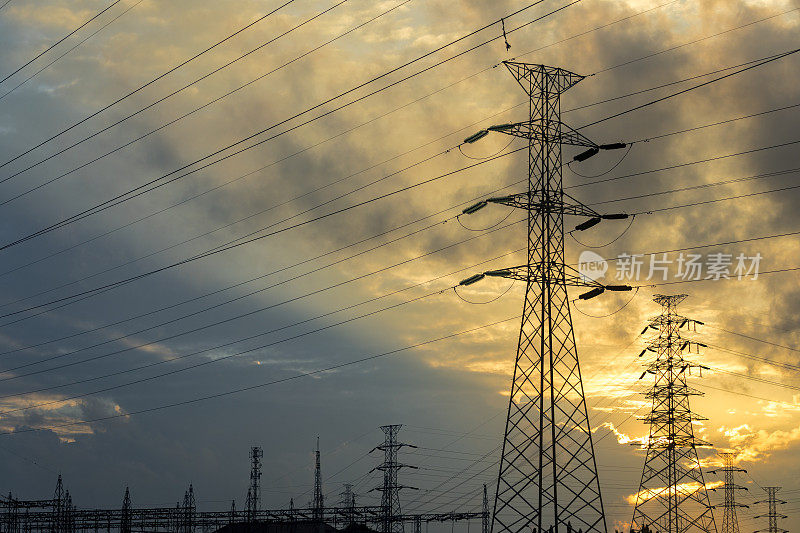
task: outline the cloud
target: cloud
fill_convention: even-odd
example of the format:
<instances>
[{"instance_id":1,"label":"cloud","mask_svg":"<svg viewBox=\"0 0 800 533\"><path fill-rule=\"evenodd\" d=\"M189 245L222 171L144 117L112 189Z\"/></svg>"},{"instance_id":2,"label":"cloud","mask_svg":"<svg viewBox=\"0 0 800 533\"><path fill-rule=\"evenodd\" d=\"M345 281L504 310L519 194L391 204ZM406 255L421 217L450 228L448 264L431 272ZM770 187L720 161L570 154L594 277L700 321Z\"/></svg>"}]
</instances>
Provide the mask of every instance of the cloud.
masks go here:
<instances>
[{"instance_id":1,"label":"cloud","mask_svg":"<svg viewBox=\"0 0 800 533\"><path fill-rule=\"evenodd\" d=\"M772 431L752 428L748 423L735 427L722 427L718 430L728 439L730 448L735 452L736 461L763 462L771 457L773 452L790 448L800 439L800 426L786 430L780 429Z\"/></svg>"},{"instance_id":2,"label":"cloud","mask_svg":"<svg viewBox=\"0 0 800 533\"><path fill-rule=\"evenodd\" d=\"M684 498L689 496L700 490L710 490L721 486L725 483L721 481L715 481L713 482L708 482L703 485L697 482L683 483L673 486L671 491L669 486L659 487L637 492L626 497L626 501L631 505L635 505L638 502L648 502L655 498L665 498L669 496L671 492L678 495L679 498Z\"/></svg>"}]
</instances>

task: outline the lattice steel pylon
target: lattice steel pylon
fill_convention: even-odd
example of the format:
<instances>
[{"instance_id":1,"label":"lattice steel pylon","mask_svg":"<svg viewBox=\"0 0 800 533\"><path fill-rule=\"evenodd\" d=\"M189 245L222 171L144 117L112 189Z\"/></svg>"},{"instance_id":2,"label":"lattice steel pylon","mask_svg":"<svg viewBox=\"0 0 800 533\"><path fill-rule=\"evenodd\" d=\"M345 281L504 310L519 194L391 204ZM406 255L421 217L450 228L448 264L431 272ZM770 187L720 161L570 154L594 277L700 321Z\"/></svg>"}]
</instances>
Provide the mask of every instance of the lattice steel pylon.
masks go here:
<instances>
[{"instance_id":1,"label":"lattice steel pylon","mask_svg":"<svg viewBox=\"0 0 800 533\"><path fill-rule=\"evenodd\" d=\"M588 299L608 290L631 290L630 286L609 286L584 276L564 262L564 215L590 217L574 229L583 231L605 219L628 218L624 215L602 215L564 193L562 179L562 144L589 148L573 159L580 162L604 149L623 148L625 144L598 145L560 121L560 95L584 77L556 67L512 62L503 62L530 98L529 118L522 122L489 127L466 139L464 143L473 143L492 131L526 139L528 143L528 190L521 193L482 201L464 210L464 214L470 214L491 203L524 209L528 212L527 261L525 265L478 274L462 281L460 285L469 285L487 276L525 281L526 289L491 526L493 533L530 533L530 529L564 531L569 525L584 532L603 533L607 531L590 427L572 324L567 287L591 287L580 299Z\"/></svg>"},{"instance_id":2,"label":"lattice steel pylon","mask_svg":"<svg viewBox=\"0 0 800 533\"><path fill-rule=\"evenodd\" d=\"M313 517L316 522L322 522L324 511L324 499L322 486L321 465L321 459L319 441L319 437L317 437L317 445L315 455L315 466L314 487L312 507L313 511Z\"/></svg>"},{"instance_id":3,"label":"lattice steel pylon","mask_svg":"<svg viewBox=\"0 0 800 533\"><path fill-rule=\"evenodd\" d=\"M251 463L250 476L250 480L246 502L246 509L248 517L248 521L252 522L255 518L261 506L261 487L260 483L262 474L262 465L263 451L261 447L257 446L253 446L250 450L249 455Z\"/></svg>"},{"instance_id":4,"label":"lattice steel pylon","mask_svg":"<svg viewBox=\"0 0 800 533\"><path fill-rule=\"evenodd\" d=\"M658 330L658 336L650 340L640 356L649 351L656 353L656 358L648 364L640 379L649 374L654 375L654 383L644 395L652 401L652 412L642 419L650 425L645 462L632 519L632 528L647 526L652 530L657 529L663 533L716 532L716 526L697 451L698 447L710 446L710 444L695 437L693 425L704 418L691 411L689 397L703 395L699 391L688 386L687 377L692 368L708 369L684 359L683 352L706 345L682 338L681 328L695 328L701 322L681 316L676 311L677 305L688 296L680 295L655 295L654 301L662 306L662 314L651 319L643 333L650 329Z\"/></svg>"},{"instance_id":5,"label":"lattice steel pylon","mask_svg":"<svg viewBox=\"0 0 800 533\"><path fill-rule=\"evenodd\" d=\"M721 533L739 533L738 519L736 510L738 507L747 508L747 505L736 502L735 496L736 490L748 490L747 487L735 485L734 474L738 472L746 473L746 470L739 468L734 465L735 454L728 452L720 452L719 454L723 461L724 467L713 470L709 470L708 473L716 474L722 472L724 476L724 483L722 488L724 492L724 500L722 505L724 512Z\"/></svg>"},{"instance_id":6,"label":"lattice steel pylon","mask_svg":"<svg viewBox=\"0 0 800 533\"><path fill-rule=\"evenodd\" d=\"M120 533L131 533L132 527L132 516L131 518L132 505L130 495L129 487L126 486L123 502L122 511L120 521Z\"/></svg>"},{"instance_id":7,"label":"lattice steel pylon","mask_svg":"<svg viewBox=\"0 0 800 533\"><path fill-rule=\"evenodd\" d=\"M353 485L348 483L343 484L344 489L340 494L340 500L339 507L345 510L345 522L347 525L354 524L355 520L356 495L353 491Z\"/></svg>"},{"instance_id":8,"label":"lattice steel pylon","mask_svg":"<svg viewBox=\"0 0 800 533\"><path fill-rule=\"evenodd\" d=\"M785 519L788 517L777 512L777 504L786 504L787 502L782 500L778 500L776 496L781 487L774 486L772 487L762 487L768 493L768 500L755 503L768 503L768 514L756 516L755 518L768 518L768 528L755 531L754 533L788 533L788 531L778 527L778 519Z\"/></svg>"},{"instance_id":9,"label":"lattice steel pylon","mask_svg":"<svg viewBox=\"0 0 800 533\"><path fill-rule=\"evenodd\" d=\"M379 450L384 452L384 461L371 471L377 470L383 472L383 481L382 485L373 489L381 492L381 533L404 533L403 521L396 520L401 514L399 494L402 489L413 488L398 484L398 474L401 468L416 468L416 467L399 463L398 452L402 447L416 448L416 446L398 442L397 436L402 426L401 424L380 426L385 435L384 444L374 447L372 451Z\"/></svg>"}]
</instances>

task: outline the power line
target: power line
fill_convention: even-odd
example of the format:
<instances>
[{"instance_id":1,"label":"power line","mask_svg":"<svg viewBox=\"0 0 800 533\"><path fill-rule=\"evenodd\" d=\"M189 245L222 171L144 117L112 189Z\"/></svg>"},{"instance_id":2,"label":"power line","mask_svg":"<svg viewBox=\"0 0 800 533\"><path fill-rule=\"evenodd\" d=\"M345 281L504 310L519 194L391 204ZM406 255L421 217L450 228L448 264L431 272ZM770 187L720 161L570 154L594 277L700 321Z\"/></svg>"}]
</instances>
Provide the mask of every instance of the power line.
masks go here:
<instances>
[{"instance_id":1,"label":"power line","mask_svg":"<svg viewBox=\"0 0 800 533\"><path fill-rule=\"evenodd\" d=\"M586 205L594 206L652 197L663 195L702 189L743 182L757 180L794 174L800 171L800 167L793 168L730 179L703 183L696 185L637 195L591 203Z\"/></svg>"},{"instance_id":2,"label":"power line","mask_svg":"<svg viewBox=\"0 0 800 533\"><path fill-rule=\"evenodd\" d=\"M794 186L790 186L762 191L714 199L664 207L662 208L655 208L635 213L631 213L631 215L649 214L653 213L698 206L721 202L746 198L790 190L800 188L800 184Z\"/></svg>"},{"instance_id":3,"label":"power line","mask_svg":"<svg viewBox=\"0 0 800 533\"><path fill-rule=\"evenodd\" d=\"M776 361L765 357L756 356L748 353L723 347L711 343L705 342L709 347L728 353L740 356L746 358L766 363L779 368L800 372L800 366L798 365Z\"/></svg>"},{"instance_id":4,"label":"power line","mask_svg":"<svg viewBox=\"0 0 800 533\"><path fill-rule=\"evenodd\" d=\"M776 347L785 349L790 350L796 352L800 352L800 349L776 343L738 332L730 330L717 326L710 324L706 324L707 326L720 331L752 340L766 344Z\"/></svg>"},{"instance_id":5,"label":"power line","mask_svg":"<svg viewBox=\"0 0 800 533\"><path fill-rule=\"evenodd\" d=\"M478 197L441 210L348 244L258 276L223 287L185 300L143 313L77 333L11 350L0 352L0 356L6 355L56 342L58 342L148 316L208 297L291 269L348 249L377 238L385 236L398 230L426 220L475 201ZM375 246L338 260L308 272L312 273L362 255L382 247L451 221L454 217L450 217ZM260 292L265 289L259 289L237 297L206 308L208 310ZM493 194L518 184L514 183L487 193ZM181 318L192 316L197 313L185 314ZM165 325L170 322L163 322L158 325ZM13 323L0 324L0 327ZM287 283L287 279L280 283ZM47 310L59 309L58 307Z\"/></svg>"},{"instance_id":6,"label":"power line","mask_svg":"<svg viewBox=\"0 0 800 533\"><path fill-rule=\"evenodd\" d=\"M347 310L371 303L444 278L453 274L463 272L467 267L451 273L438 276L430 280L423 282L354 304L307 319L221 344L168 359L163 359L137 367L90 378L86 378L72 382L19 393L4 395L0 398L18 397L111 377L184 359L251 340L294 327ZM448 287L358 316L289 337L260 346L172 371L167 372L141 380L136 380L125 384L83 395L95 394L169 375L235 357L268 347L286 342L348 323L411 303L444 293L453 287ZM36 375L116 355L138 348L150 345L193 332L193 330L131 348L103 354L79 361L15 376L6 380ZM307 296L306 295L272 305L268 308L273 308ZM21 410L40 406L45 404L29 406ZM493 258L478 264L487 263L498 258ZM362 279L375 273L371 273L357 278ZM202 327L195 330L207 329Z\"/></svg>"},{"instance_id":7,"label":"power line","mask_svg":"<svg viewBox=\"0 0 800 533\"><path fill-rule=\"evenodd\" d=\"M800 142L799 140L760 148L732 154L728 154L691 162L679 164L652 170L639 172L599 181L607 181L615 179L619 179L649 174L655 172L682 167L695 164L717 160L721 159L755 152L763 150L786 146ZM16 312L12 314L17 314L33 310L81 296L94 292L114 287L150 275L157 271L150 271L152 272L139 275L94 289L66 297L44 303L37 306L30 307ZM229 241L228 245L222 245L222 248L215 248L189 259L185 260L187 262L192 261L198 258L213 254L233 247L252 242L252 239L241 242L242 237ZM307 213L319 207L350 194L349 192L331 200L324 202L316 207L308 209L302 212L272 224L255 232L252 232L246 236L253 235L265 229L273 227L279 224L290 220L302 214ZM426 159L408 166L401 170L393 173L376 181L380 181L410 168L412 168L420 163L442 154L446 153L450 150L448 149ZM476 165L491 161L500 157L514 153L513 151L490 158L460 170L464 170ZM59 288L73 284L83 280L88 279L92 275L73 282L71 282L56 288ZM298 226L296 225L278 230L278 233ZM36 294L42 294L55 289L49 289ZM1 315L0 318L11 316L11 314ZM275 234L273 233L262 236L257 238L261 238ZM27 297L15 302L23 301L31 297ZM684 207L688 207L689 205L685 206L676 206L672 208ZM317 218L304 223L312 222L319 219ZM588 184L572 186L575 187L584 186ZM182 262L171 265L176 266L179 264L184 264ZM356 191L364 188L363 186L356 189ZM100 273L106 272L114 268L108 269ZM163 267L164 269L171 268L171 266ZM283 205L282 203L277 205ZM129 262L125 264L131 264Z\"/></svg>"},{"instance_id":8,"label":"power line","mask_svg":"<svg viewBox=\"0 0 800 533\"><path fill-rule=\"evenodd\" d=\"M388 115L418 101L418 99L390 111L368 121L320 141L251 171L206 190L183 199L177 202L92 237L73 245L0 273L0 277L4 276L101 238L184 204L223 187L252 175L339 137L373 121ZM486 119L481 120L451 132L375 164L332 181L324 185L314 188L254 213L240 220L261 214L312 194L393 161L420 149L435 143L461 131L481 123ZM218 229L224 229L227 225L197 236L204 236ZM502 114L505 110L485 118L487 119ZM179 243L176 245L184 244L193 238ZM447 153L446 149L443 153Z\"/></svg>"},{"instance_id":9,"label":"power line","mask_svg":"<svg viewBox=\"0 0 800 533\"><path fill-rule=\"evenodd\" d=\"M652 287L676 284L687 283L710 281L718 281L730 279L734 278L722 278L719 280L703 279L677 280L679 281L661 282L652 284L642 285L648 287ZM794 272L800 270L800 267L786 267L788 268L777 269L765 271L760 271L758 276L775 273L779 273Z\"/></svg>"},{"instance_id":10,"label":"power line","mask_svg":"<svg viewBox=\"0 0 800 533\"><path fill-rule=\"evenodd\" d=\"M142 135L84 164L48 181L47 183L62 178L120 150L189 116L252 84L331 43L410 1L406 1L351 29L268 72L226 93L221 96ZM223 66L209 74L181 88L98 131L93 134L26 168L0 181L1 183L46 161L110 129L132 117L152 107L223 68ZM573 36L569 38L535 49L537 51L569 40L651 11L674 3L678 0L673 0L657 7L641 11L633 15L621 18L613 22ZM492 65L445 87L450 87L490 70L497 65ZM443 88L428 95L435 94ZM424 96L415 102L425 98Z\"/></svg>"},{"instance_id":11,"label":"power line","mask_svg":"<svg viewBox=\"0 0 800 533\"><path fill-rule=\"evenodd\" d=\"M30 81L42 72L73 51L94 37L143 2L145 0L137 0L136 2L114 17L92 33L77 43L26 78L22 81L6 92L0 95L0 100L2 100Z\"/></svg>"},{"instance_id":12,"label":"power line","mask_svg":"<svg viewBox=\"0 0 800 533\"><path fill-rule=\"evenodd\" d=\"M774 144L753 149L732 153L712 157L658 168L599 180L592 181L564 187L564 189L570 189L579 188L624 179L646 175L667 170L671 170L688 166L716 161L724 159L757 153L763 151L790 146L800 143L800 139L789 141L782 143Z\"/></svg>"},{"instance_id":13,"label":"power line","mask_svg":"<svg viewBox=\"0 0 800 533\"><path fill-rule=\"evenodd\" d=\"M297 373L291 376L249 386L233 389L218 393L201 396L191 399L133 411L89 419L78 420L50 426L33 428L17 428L11 432L2 432L0 435L13 435L23 433L46 430L53 430L61 428L128 417L201 402L259 389L311 376L320 374L397 354L478 331L510 321L519 319L519 315L508 318L417 343L404 347L317 369L312 371Z\"/></svg>"},{"instance_id":14,"label":"power line","mask_svg":"<svg viewBox=\"0 0 800 533\"><path fill-rule=\"evenodd\" d=\"M586 124L576 129L580 130L644 108L691 91L717 82L722 80L742 73L792 55L800 51L800 47L768 58L749 66L713 79L651 101L642 104Z\"/></svg>"},{"instance_id":15,"label":"power line","mask_svg":"<svg viewBox=\"0 0 800 533\"><path fill-rule=\"evenodd\" d=\"M52 44L43 51L39 53L22 65L1 79L0 80L0 85L29 65L76 33L81 29L102 15L107 11L116 5L122 0L115 0L110 4L99 12L90 18L66 35ZM4 7L9 3L7 2L1 7Z\"/></svg>"},{"instance_id":16,"label":"power line","mask_svg":"<svg viewBox=\"0 0 800 533\"><path fill-rule=\"evenodd\" d=\"M0 179L0 184L8 181L64 153L81 144L106 132L124 122L165 101L175 95L218 73L228 67L271 44L342 5L349 0L340 0L339 2L297 24L280 34L266 41L257 47L213 70L146 106L81 139L22 169ZM3 201L3 205L17 199L84 168L169 126L213 104L253 83L254 80L231 91L140 136L83 164ZM411 1L405 1L385 11L378 16L342 34L314 49L315 51L330 43ZM255 79L260 79L276 72L312 52L308 52L275 68L263 76Z\"/></svg>"},{"instance_id":17,"label":"power line","mask_svg":"<svg viewBox=\"0 0 800 533\"><path fill-rule=\"evenodd\" d=\"M609 70L629 65L636 62L654 57L658 55L688 46L741 29L747 27L791 13L798 10L799 8L794 8L766 17L762 18L710 35L661 50L633 60L626 61L596 72L592 75L605 72Z\"/></svg>"},{"instance_id":18,"label":"power line","mask_svg":"<svg viewBox=\"0 0 800 533\"><path fill-rule=\"evenodd\" d=\"M52 182L62 178L68 175L84 168L98 161L103 158L116 152L140 140L185 118L211 105L228 96L249 85L300 59L345 35L370 22L371 20L342 34L305 53L267 73L252 80L221 96L209 102L154 129L128 142L123 144L112 150L64 173L45 182L18 195L4 201L1 205L7 202L9 202L40 188ZM220 70L226 66L247 55L246 53L245 56L241 56L237 59L202 77L174 92L141 109L130 115L129 115L83 139L40 161L1 180L0 183L16 176L70 149L108 130L130 118L159 103L210 75ZM667 4L663 4L654 8L642 11L634 15L620 19L610 24L622 21L663 6L668 5L673 2L668 2ZM449 87L470 78L487 71L494 67L488 67L476 73L466 77L448 86ZM647 89L644 91L639 91L607 100L610 101L655 89ZM410 0L405 0L407 1L394 7L374 18L377 18L403 5ZM729 68L719 70L706 74L689 78L688 79L693 79L717 72L719 72L735 67L727 67ZM607 26L605 25L583 33L576 36L579 36ZM674 82L657 87L658 88L678 83L680 82ZM588 107L593 105L597 105L597 103L587 105L581 107ZM560 10L556 10L547 14L547 16ZM550 47L552 45L548 45L539 49ZM555 44L557 44L564 41L560 41ZM520 28L516 28L513 32ZM304 23L300 24L301 25L306 24ZM300 26L296 26L294 29Z\"/></svg>"},{"instance_id":19,"label":"power line","mask_svg":"<svg viewBox=\"0 0 800 533\"><path fill-rule=\"evenodd\" d=\"M472 77L486 71L491 69L487 68L477 73L462 79L456 82L438 90L425 96L411 102L411 103L415 103L429 96L454 85ZM251 174L252 173L248 173L243 176L240 177L230 181L220 186L215 187L208 191L199 194L182 201L175 204L175 206L180 205L185 202L201 196L207 192L213 191L214 190L222 186L224 186L232 182L247 176ZM168 207L160 210L150 215L143 217L132 222L124 225L117 229L123 228L150 217L163 212L169 209L174 206L168 206ZM643 91L638 91L634 93L630 93L629 95L622 95L622 96L599 102L595 102L594 104L588 104L591 105L597 105L598 103L602 103L606 101L614 100L619 98L626 97L630 95L637 94L655 89L655 88L649 88L651 89L646 89ZM282 161L300 153L304 152L307 149L303 149L291 155L277 161L278 162ZM80 243L83 244L92 240L99 237L104 236L114 231L116 231L116 229L108 232L106 232L98 236L83 242L84 243ZM326 140L311 146L309 148L320 145L321 144L338 136L338 135L331 138L327 139ZM572 37L575 37L596 30L606 26L602 26L591 30L589 30L589 32L585 32L583 34L579 34L575 36ZM636 16L638 15L646 12L651 11L651 9L649 10L645 10L634 15L632 16ZM689 78L687 79L694 79L698 77L701 77L705 75L711 74L710 72L706 74ZM559 43L563 41L559 41L555 43L552 43L541 48L545 48L551 46L551 45ZM658 7L662 7L666 5L668 5L673 2L668 2L667 4L663 4L652 9L657 9ZM625 17L623 18L618 20L613 23L615 23L632 17ZM65 249L61 251L65 251L73 248L80 245L79 243L79 245L75 245L66 249ZM52 256L62 252L56 252L55 254L51 254L45 257L46 258L52 257ZM680 80L677 82L673 82L666 85L672 85L670 84L678 83L686 80ZM345 131L345 133L351 131L359 126L355 127ZM390 111L390 112L384 114L377 118L384 116L385 116L389 114L394 111ZM37 260L35 261L27 264L29 265L39 261L41 260ZM2 274L3 275L4 275L9 272L16 270L16 269L12 269L12 270ZM401 106L400 108L396 108L395 110L401 109L406 106ZM257 170L263 170L267 166L261 168ZM362 124L362 125L371 122L371 120ZM351 31L361 26L357 26L357 27L350 30ZM334 40L339 37L337 37L332 40L327 42L331 42ZM512 106L512 107L508 109L512 109L517 106ZM150 133L151 133L158 130L152 130ZM657 88L662 87L664 85L656 87ZM718 71L714 71L711 73L718 72L720 71ZM569 38L565 40L569 40L571 38ZM735 68L733 67L727 67L730 68ZM145 134L145 136L150 134L148 133L149 134ZM728 70L726 69L721 69L724 70ZM407 104L405 105L409 105L411 104ZM382 15L377 15L380 16ZM347 33L346 31L345 34ZM214 102L209 102L212 103ZM255 172L257 171L252 171ZM18 269L19 267L16 268Z\"/></svg>"},{"instance_id":20,"label":"power line","mask_svg":"<svg viewBox=\"0 0 800 533\"><path fill-rule=\"evenodd\" d=\"M2 307L28 300L34 297L67 287L131 264L138 261L187 243L233 225L269 211L275 208L286 204L295 199L301 198L324 188L323 186L297 196L291 200L286 200L259 211L196 236L120 264L82 277L76 280L46 289L32 295L0 305ZM314 205L313 207L307 208L294 214L271 223L258 229L207 250L209 251L238 242L243 239L293 220L334 202L347 197L370 186L388 179L429 161L448 153L449 149L437 153L403 168L383 176L366 184Z\"/></svg>"},{"instance_id":21,"label":"power line","mask_svg":"<svg viewBox=\"0 0 800 533\"><path fill-rule=\"evenodd\" d=\"M189 239L183 241L175 245L165 248L153 253L144 256L138 259L126 262L119 266L113 268L117 268L131 263L142 258L150 257L156 253L170 249L175 246L181 245L191 241L197 238L207 235L212 232L221 229L228 227L234 224L251 217L265 212L294 200L313 193L325 188L335 183L338 183L367 170L369 170L400 156L396 156L381 163L371 166L366 169L349 175L343 178L338 179L333 181L332 183L321 186L293 198L289 200L284 201L278 204L265 209L259 211L247 217L243 218L231 223L227 224L209 232L201 234L196 237ZM749 118L763 114L771 112L778 111L789 108L794 106L788 106L784 108L780 108L772 110L765 111L755 115L750 115L742 117L738 117L733 119L729 119L727 122ZM261 167L259 170L266 168L271 165L281 161L283 161L298 154L303 152L310 148L306 148L283 158L266 166ZM222 185L223 186L232 183L232 182L247 176L257 171L253 171L250 173L244 174L244 175L229 181ZM126 224L120 227L127 227L132 224L150 217L154 215L152 214L136 220L136 221ZM2 273L0 273L0 277L16 270L23 267L15 267L15 268ZM719 123L714 123L707 125L699 126L692 129L698 129L711 126L721 124ZM341 133L333 137L331 137L312 146L317 146L342 134ZM347 132L351 131L356 128L368 123L377 119L373 119L355 127L345 131ZM386 115L404 107L411 104L406 104L402 106L380 116L386 116ZM155 212L154 214L161 213L174 206L170 206ZM36 263L42 259L39 259L34 261L30 262L22 266L29 266ZM434 93L429 93L429 95L424 96L412 102L416 102ZM662 135L661 137L675 134L680 132L671 132L671 133ZM97 273L98 274L107 272L114 269L107 269ZM514 106L499 113L495 114L496 115L500 114L511 109L517 106ZM442 139L455 132L451 132L451 133L444 136L440 137L436 140ZM416 150L416 148L405 152L400 155L404 155L412 151ZM106 235L117 230L115 229L100 235ZM439 155L449 152L450 148L438 154ZM195 198L206 193L201 193L190 198L191 199ZM173 205L179 205L189 200L184 200ZM52 257L57 254L51 254L45 257L46 258ZM93 238L83 242L83 244L92 240L97 237L93 237ZM71 249L80 245L75 245L65 250ZM41 294L48 291L43 291L36 294ZM87 276L80 279L83 280L87 279ZM673 83L677 83L684 80L680 80L677 82L671 82ZM627 97L627 95L622 96L617 98ZM431 142L421 145L426 146ZM70 284L62 285L59 287L63 287ZM640 92L630 94L637 94L643 91L638 91ZM71 284L77 283L77 281L70 283ZM465 127L460 129L465 129L470 126ZM646 89L645 91L652 90L650 89ZM453 84L446 86L448 87L453 85ZM214 188L218 188L221 186L217 186ZM284 222L288 219L283 219ZM477 124L476 122L471 125ZM588 105L594 105L593 103Z\"/></svg>"},{"instance_id":22,"label":"power line","mask_svg":"<svg viewBox=\"0 0 800 533\"><path fill-rule=\"evenodd\" d=\"M696 249L713 247L757 241L790 236L800 235L800 231L789 232L748 238L725 241L709 244L697 244L692 246L659 251L657 252L649 252L642 254L647 256L652 255L657 255L692 250ZM614 261L619 258L605 258L606 261ZM578 265L577 263L573 263L572 266Z\"/></svg>"},{"instance_id":23,"label":"power line","mask_svg":"<svg viewBox=\"0 0 800 533\"><path fill-rule=\"evenodd\" d=\"M34 375L61 369L123 353L200 331L247 317L341 287L367 278L453 248L515 225L520 222L515 222L503 227L489 231L481 235L477 235L417 256L327 286L231 317L164 337L157 340L109 353L94 356L90 358L45 369L3 378L0 378L0 382L14 380ZM84 348L59 354L45 359L5 369L5 373L74 355L87 349L94 348L163 326L202 313L206 309L153 326ZM287 280L273 284L266 289L273 288L289 281L301 278L307 274L301 274ZM253 338L247 337L232 342L234 343ZM377 299L371 299L358 305L375 301ZM230 344L226 344L214 348L220 348ZM213 309L216 305L208 309Z\"/></svg>"},{"instance_id":24,"label":"power line","mask_svg":"<svg viewBox=\"0 0 800 533\"><path fill-rule=\"evenodd\" d=\"M256 25L283 8L294 2L296 0L289 0L278 7L263 15L219 41L154 78L142 85L87 116L77 122L55 134L29 149L0 164L0 169L66 133L126 99L134 95L158 81L231 39L237 35ZM118 3L121 0L116 0L114 4Z\"/></svg>"},{"instance_id":25,"label":"power line","mask_svg":"<svg viewBox=\"0 0 800 533\"><path fill-rule=\"evenodd\" d=\"M367 81L311 107L204 156L194 161L80 212L10 243L0 246L0 251L50 232L82 219L98 213L142 195L235 156L338 111L406 81L494 41L502 37L495 37L380 88L320 114L296 125L220 157L182 174L178 174L189 168L249 141L267 132L328 104L346 95L375 82L409 65L421 60L498 22L498 21L473 32ZM573 2L539 17L507 32L514 32L583 0L574 0ZM543 1L538 1L514 13L518 13Z\"/></svg>"},{"instance_id":26,"label":"power line","mask_svg":"<svg viewBox=\"0 0 800 533\"><path fill-rule=\"evenodd\" d=\"M316 222L351 210L416 188L450 176L455 174L493 161L524 149L525 147L442 174L348 206L281 228L253 237L207 251L173 263L133 276L64 297L16 311L0 315L0 318L5 318L76 298L124 285L155 274L236 248Z\"/></svg>"}]
</instances>

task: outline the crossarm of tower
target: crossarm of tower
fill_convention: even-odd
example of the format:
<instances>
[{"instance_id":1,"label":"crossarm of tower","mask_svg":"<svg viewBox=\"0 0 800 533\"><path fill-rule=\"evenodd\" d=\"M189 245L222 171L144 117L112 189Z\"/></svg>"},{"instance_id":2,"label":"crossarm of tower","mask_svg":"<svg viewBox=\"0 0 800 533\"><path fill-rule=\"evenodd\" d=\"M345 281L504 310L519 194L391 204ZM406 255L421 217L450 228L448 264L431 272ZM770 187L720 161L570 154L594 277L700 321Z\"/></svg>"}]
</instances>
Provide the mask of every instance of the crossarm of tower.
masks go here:
<instances>
[{"instance_id":1,"label":"crossarm of tower","mask_svg":"<svg viewBox=\"0 0 800 533\"><path fill-rule=\"evenodd\" d=\"M553 120L543 124L537 121L535 122L529 120L520 122L496 125L488 127L487 130L501 133L512 136L544 143L558 143L564 145L578 146L592 148L598 148L597 144L569 126L560 121Z\"/></svg>"},{"instance_id":2,"label":"crossarm of tower","mask_svg":"<svg viewBox=\"0 0 800 533\"><path fill-rule=\"evenodd\" d=\"M582 275L576 270L568 265L562 264L553 264L551 267L551 274L545 277L552 282L557 282L562 281L566 286L579 287L587 287L600 288L605 287L600 283L590 279ZM488 271L483 274L489 277L500 277L528 282L539 282L546 278L542 275L540 266L534 266L522 265L496 270Z\"/></svg>"},{"instance_id":3,"label":"crossarm of tower","mask_svg":"<svg viewBox=\"0 0 800 533\"><path fill-rule=\"evenodd\" d=\"M487 198L487 202L538 212L561 213L568 215L591 217L598 217L602 216L601 214L564 193L563 196L571 200L566 202L558 195L548 200L544 199L540 191L534 191L531 193L525 192L499 197Z\"/></svg>"}]
</instances>

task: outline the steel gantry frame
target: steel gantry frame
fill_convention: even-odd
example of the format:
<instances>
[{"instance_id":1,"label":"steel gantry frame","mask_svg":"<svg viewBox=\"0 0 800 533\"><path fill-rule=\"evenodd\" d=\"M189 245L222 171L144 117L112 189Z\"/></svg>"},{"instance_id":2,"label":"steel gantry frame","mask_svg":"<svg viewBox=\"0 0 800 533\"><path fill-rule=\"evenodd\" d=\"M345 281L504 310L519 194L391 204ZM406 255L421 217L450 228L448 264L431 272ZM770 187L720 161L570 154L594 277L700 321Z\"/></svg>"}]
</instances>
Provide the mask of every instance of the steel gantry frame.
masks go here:
<instances>
[{"instance_id":1,"label":"steel gantry frame","mask_svg":"<svg viewBox=\"0 0 800 533\"><path fill-rule=\"evenodd\" d=\"M319 512L312 507L306 508L259 510L254 517L247 510L197 511L193 499L189 506L181 505L176 507L111 509L77 509L73 507L59 515L54 512L55 500L27 501L0 497L0 533L51 533L57 523L59 533L95 532L100 531L144 531L174 533L185 533L199 531L214 531L230 524L247 524L318 523ZM369 524L376 529L384 525L386 517L381 506L347 506L343 507L326 507L321 515L322 521L338 529L353 523ZM450 512L440 513L400 514L389 518L390 522L405 524L483 520L485 516L483 512Z\"/></svg>"}]
</instances>

